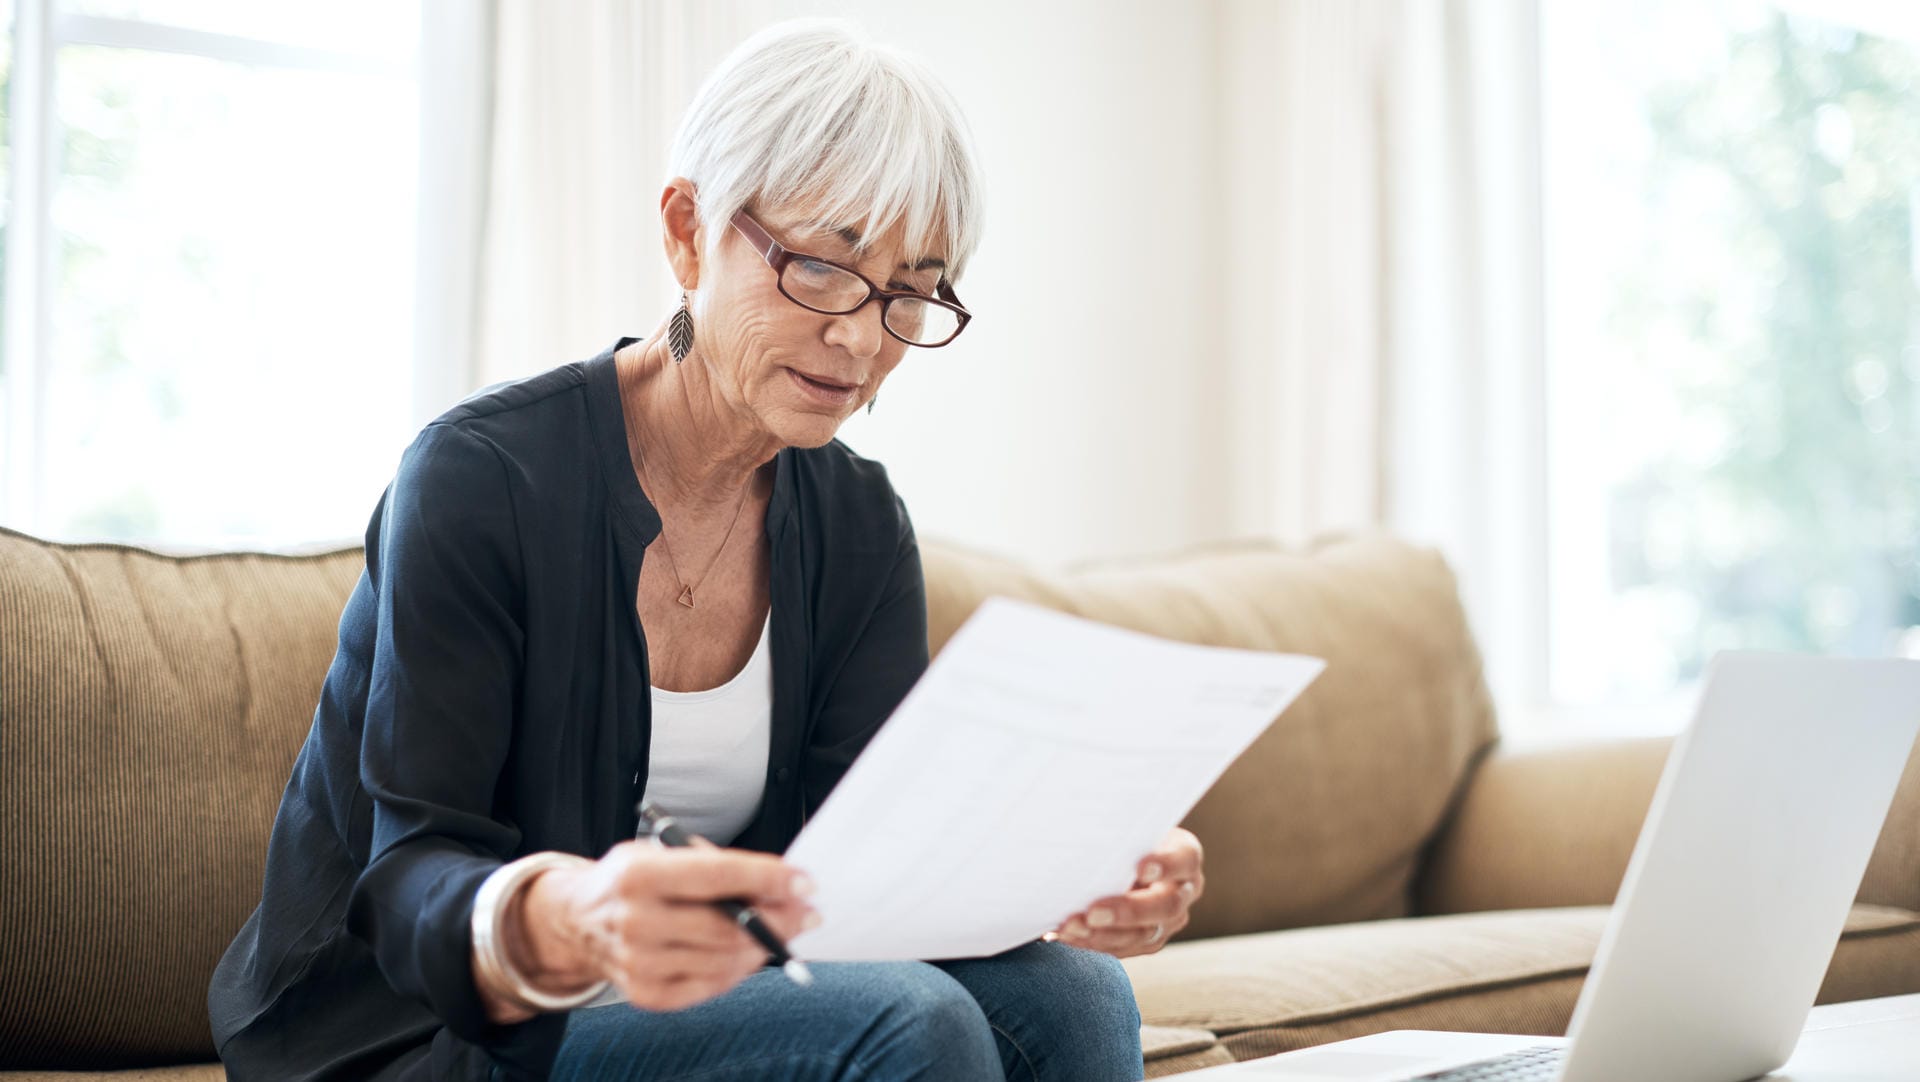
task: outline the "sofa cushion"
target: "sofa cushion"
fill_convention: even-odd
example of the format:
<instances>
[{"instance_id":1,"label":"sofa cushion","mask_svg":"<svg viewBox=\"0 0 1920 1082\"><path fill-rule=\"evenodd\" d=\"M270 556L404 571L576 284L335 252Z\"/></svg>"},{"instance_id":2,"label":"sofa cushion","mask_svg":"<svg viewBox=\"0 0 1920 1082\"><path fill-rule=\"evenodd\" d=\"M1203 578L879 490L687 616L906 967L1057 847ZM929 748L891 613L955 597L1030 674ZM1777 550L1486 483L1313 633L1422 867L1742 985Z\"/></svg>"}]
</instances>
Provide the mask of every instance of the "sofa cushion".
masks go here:
<instances>
[{"instance_id":1,"label":"sofa cushion","mask_svg":"<svg viewBox=\"0 0 1920 1082\"><path fill-rule=\"evenodd\" d=\"M1175 944L1154 955L1125 961L1148 1023L1141 1028L1149 1079L1392 1029L1413 1028L1562 1035L1607 914L1604 906L1389 921ZM1818 1000L1827 1003L1920 991L1920 913L1860 905L1852 912ZM218 1063L175 1068L94 1073L0 1072L0 1082L218 1082L225 1077ZM1219 1033L1194 1023L1211 1018Z\"/></svg>"},{"instance_id":2,"label":"sofa cushion","mask_svg":"<svg viewBox=\"0 0 1920 1082\"><path fill-rule=\"evenodd\" d=\"M0 529L0 809L0 999L0 1067L132 1065L204 1060L212 1055L205 989L221 953L259 900L268 832L333 652L338 617L361 568L360 550L296 557L229 555L180 558L114 545L56 545Z\"/></svg>"},{"instance_id":3,"label":"sofa cushion","mask_svg":"<svg viewBox=\"0 0 1920 1082\"><path fill-rule=\"evenodd\" d=\"M0 1082L225 1082L226 1076L223 1066L217 1062L156 1068L134 1068L110 1071L51 1071L31 1070L19 1072L0 1071Z\"/></svg>"},{"instance_id":4,"label":"sofa cushion","mask_svg":"<svg viewBox=\"0 0 1920 1082\"><path fill-rule=\"evenodd\" d=\"M1215 1035L1203 1029L1142 1025L1141 1041L1149 1079L1233 1062L1232 1054L1219 1044Z\"/></svg>"},{"instance_id":5,"label":"sofa cushion","mask_svg":"<svg viewBox=\"0 0 1920 1082\"><path fill-rule=\"evenodd\" d=\"M1577 907L1414 918L1221 938L1170 945L1158 954L1125 960L1145 1023L1207 1029L1239 1060L1395 1029L1426 1029L1563 1035L1608 915L1608 907ZM1861 904L1853 909L1819 995L1822 1003L1920 992L1920 913Z\"/></svg>"},{"instance_id":6,"label":"sofa cushion","mask_svg":"<svg viewBox=\"0 0 1920 1082\"><path fill-rule=\"evenodd\" d=\"M1472 764L1496 738L1493 711L1453 577L1438 553L1385 537L1340 535L1295 548L1251 543L1197 549L1170 556L1093 564L1048 574L1008 560L937 543L923 544L931 643L936 651L987 595L1012 596L1101 621L1189 642L1311 654L1328 660L1328 669L1228 771L1185 820L1207 849L1207 887L1183 939L1409 914L1409 889L1423 847L1436 832Z\"/></svg>"}]
</instances>

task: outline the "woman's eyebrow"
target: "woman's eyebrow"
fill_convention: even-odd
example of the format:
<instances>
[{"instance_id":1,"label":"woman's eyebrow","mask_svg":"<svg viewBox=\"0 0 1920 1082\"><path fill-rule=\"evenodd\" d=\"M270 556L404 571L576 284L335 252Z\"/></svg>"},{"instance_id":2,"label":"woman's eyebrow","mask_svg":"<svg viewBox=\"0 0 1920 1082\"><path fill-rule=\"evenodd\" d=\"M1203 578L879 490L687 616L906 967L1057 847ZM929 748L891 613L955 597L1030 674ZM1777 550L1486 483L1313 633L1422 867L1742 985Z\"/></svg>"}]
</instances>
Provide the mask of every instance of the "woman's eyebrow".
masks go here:
<instances>
[{"instance_id":1,"label":"woman's eyebrow","mask_svg":"<svg viewBox=\"0 0 1920 1082\"><path fill-rule=\"evenodd\" d=\"M822 226L820 230L837 236L853 249L858 250L862 237L858 230L851 226ZM934 257L927 257L912 263L900 263L898 269L917 271L929 269L946 269L945 259Z\"/></svg>"}]
</instances>

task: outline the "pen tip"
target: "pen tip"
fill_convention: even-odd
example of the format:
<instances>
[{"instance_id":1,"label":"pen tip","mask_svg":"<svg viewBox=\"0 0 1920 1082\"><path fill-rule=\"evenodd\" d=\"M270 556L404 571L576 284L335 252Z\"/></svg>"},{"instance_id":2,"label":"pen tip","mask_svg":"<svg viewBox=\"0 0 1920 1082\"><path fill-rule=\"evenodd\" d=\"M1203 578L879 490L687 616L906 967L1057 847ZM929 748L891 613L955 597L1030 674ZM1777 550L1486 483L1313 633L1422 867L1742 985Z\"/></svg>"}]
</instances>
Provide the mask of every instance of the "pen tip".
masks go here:
<instances>
[{"instance_id":1,"label":"pen tip","mask_svg":"<svg viewBox=\"0 0 1920 1082\"><path fill-rule=\"evenodd\" d=\"M790 959L782 967L787 976L797 984L803 986L810 986L815 982L808 967L798 959Z\"/></svg>"}]
</instances>

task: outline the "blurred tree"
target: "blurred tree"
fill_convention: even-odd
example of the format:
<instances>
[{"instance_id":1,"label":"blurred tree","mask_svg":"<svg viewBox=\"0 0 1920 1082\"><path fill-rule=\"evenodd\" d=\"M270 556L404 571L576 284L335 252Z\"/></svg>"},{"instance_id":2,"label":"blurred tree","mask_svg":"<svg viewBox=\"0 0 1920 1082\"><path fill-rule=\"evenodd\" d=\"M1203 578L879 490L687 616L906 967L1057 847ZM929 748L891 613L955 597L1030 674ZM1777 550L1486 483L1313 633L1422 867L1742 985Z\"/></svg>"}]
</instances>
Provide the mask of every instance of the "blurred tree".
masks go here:
<instances>
[{"instance_id":1,"label":"blurred tree","mask_svg":"<svg viewBox=\"0 0 1920 1082\"><path fill-rule=\"evenodd\" d=\"M1920 624L1920 295L1916 287L1914 203L1920 196L1920 61L1913 46L1778 13L1762 27L1730 36L1725 66L1690 83L1662 87L1647 100L1653 145L1646 198L1682 246L1702 245L1715 253L1703 258L1676 246L1654 253L1622 283L1613 326L1673 373L1686 430L1670 452L1614 494L1611 547L1615 589L1678 588L1695 601L1694 630L1673 645L1678 677L1696 678L1715 649L1731 646L1861 654L1890 652L1902 631ZM1690 345L1671 361L1656 342Z\"/></svg>"}]
</instances>

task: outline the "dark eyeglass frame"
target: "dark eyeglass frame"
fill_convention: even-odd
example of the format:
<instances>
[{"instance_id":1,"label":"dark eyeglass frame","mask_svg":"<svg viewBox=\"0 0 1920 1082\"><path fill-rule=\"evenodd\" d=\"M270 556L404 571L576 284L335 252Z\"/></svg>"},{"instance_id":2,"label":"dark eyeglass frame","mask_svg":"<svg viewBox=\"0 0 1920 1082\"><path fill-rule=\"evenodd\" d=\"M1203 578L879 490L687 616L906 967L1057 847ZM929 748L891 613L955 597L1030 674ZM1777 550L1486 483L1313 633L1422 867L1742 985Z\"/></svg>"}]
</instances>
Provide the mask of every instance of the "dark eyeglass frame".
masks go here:
<instances>
[{"instance_id":1,"label":"dark eyeglass frame","mask_svg":"<svg viewBox=\"0 0 1920 1082\"><path fill-rule=\"evenodd\" d=\"M910 290L884 290L855 268L821 257L788 249L778 242L743 208L733 218L731 223L760 253L776 274L776 284L780 293L793 303L814 312L831 315L850 315L878 297L882 303L881 325L890 336L908 345L923 348L937 348L953 342L971 320L971 313L961 304L943 274L937 283L933 297ZM788 292L784 283L783 269L797 258L833 267L853 275L868 287L868 294L849 307L839 310L822 309L799 299ZM894 332L888 323L887 314L895 299L908 298L949 309L956 314L958 321L953 333L941 341L932 343L913 342Z\"/></svg>"}]
</instances>

